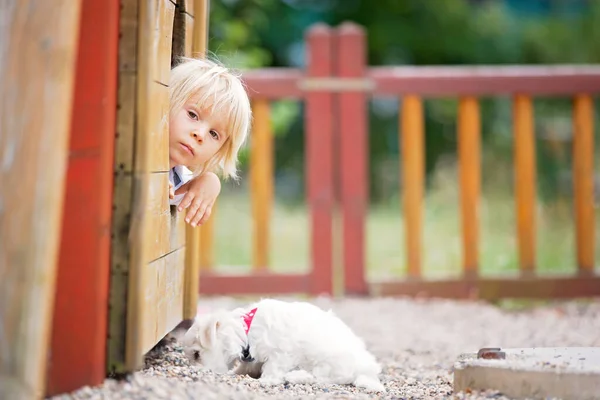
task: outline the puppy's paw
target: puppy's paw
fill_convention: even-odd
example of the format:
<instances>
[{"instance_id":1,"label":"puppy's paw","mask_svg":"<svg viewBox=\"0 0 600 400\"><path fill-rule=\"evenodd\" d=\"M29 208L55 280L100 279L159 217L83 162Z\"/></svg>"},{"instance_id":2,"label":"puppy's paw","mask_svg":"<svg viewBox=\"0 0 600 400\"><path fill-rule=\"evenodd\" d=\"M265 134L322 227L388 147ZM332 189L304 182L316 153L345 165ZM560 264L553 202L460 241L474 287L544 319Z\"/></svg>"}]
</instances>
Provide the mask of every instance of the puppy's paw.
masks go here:
<instances>
[{"instance_id":1,"label":"puppy's paw","mask_svg":"<svg viewBox=\"0 0 600 400\"><path fill-rule=\"evenodd\" d=\"M386 390L382 383L377 378L364 375L360 375L362 376L358 376L354 383L356 387L365 389L368 392L381 392L385 393Z\"/></svg>"},{"instance_id":2,"label":"puppy's paw","mask_svg":"<svg viewBox=\"0 0 600 400\"><path fill-rule=\"evenodd\" d=\"M286 373L285 377L285 381L294 384L310 384L315 382L315 377L307 371L303 370L294 370Z\"/></svg>"}]
</instances>

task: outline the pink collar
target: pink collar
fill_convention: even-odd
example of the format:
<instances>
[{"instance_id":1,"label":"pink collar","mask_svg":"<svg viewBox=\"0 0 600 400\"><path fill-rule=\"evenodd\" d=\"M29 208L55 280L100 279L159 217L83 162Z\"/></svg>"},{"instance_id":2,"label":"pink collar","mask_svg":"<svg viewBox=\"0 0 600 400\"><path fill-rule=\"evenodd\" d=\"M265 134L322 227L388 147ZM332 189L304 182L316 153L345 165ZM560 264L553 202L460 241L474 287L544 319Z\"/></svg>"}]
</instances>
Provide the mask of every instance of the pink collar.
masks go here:
<instances>
[{"instance_id":1,"label":"pink collar","mask_svg":"<svg viewBox=\"0 0 600 400\"><path fill-rule=\"evenodd\" d=\"M257 309L258 308L254 308L247 313L242 316L243 318L245 333L248 334L252 321L256 313Z\"/></svg>"}]
</instances>

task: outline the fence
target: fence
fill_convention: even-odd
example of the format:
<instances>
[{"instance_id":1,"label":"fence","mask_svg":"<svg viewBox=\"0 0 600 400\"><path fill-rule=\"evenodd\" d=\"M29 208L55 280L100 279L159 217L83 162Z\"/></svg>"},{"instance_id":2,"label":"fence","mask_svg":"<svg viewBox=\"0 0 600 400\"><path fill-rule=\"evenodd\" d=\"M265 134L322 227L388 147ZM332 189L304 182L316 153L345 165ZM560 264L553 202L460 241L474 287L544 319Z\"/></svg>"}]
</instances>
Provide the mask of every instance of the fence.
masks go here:
<instances>
[{"instance_id":1,"label":"fence","mask_svg":"<svg viewBox=\"0 0 600 400\"><path fill-rule=\"evenodd\" d=\"M204 295L254 293L333 293L332 214L339 203L342 217L342 258L345 293L363 295L429 295L445 297L572 297L600 295L600 279L594 272L595 227L594 222L593 133L594 129L593 96L600 91L600 66L408 67L367 67L366 62L365 34L359 26L347 23L334 30L322 24L312 27L307 34L307 69L280 68L248 71L244 76L254 103L255 120L251 153L251 195L253 203L253 274L232 276L218 273L214 268L212 253L212 223L202 227L202 239L200 293ZM573 98L574 166L573 170L578 274L566 277L543 277L536 275L535 243L536 165L532 100L534 96L567 96ZM396 96L402 99L399 113L403 192L408 274L406 279L395 281L367 282L365 271L365 217L368 204L368 158L367 99L374 96ZM458 121L460 208L462 223L462 278L434 281L422 279L424 172L424 129L423 98L459 97ZM273 199L272 135L269 125L269 101L286 98L305 101L306 189L311 222L311 272L303 275L284 275L269 272L266 260L269 249L269 220ZM481 129L479 97L512 96L516 186L516 232L521 276L513 279L492 279L479 276L479 220L478 207L481 189ZM334 198L334 188L339 183L340 199Z\"/></svg>"}]
</instances>

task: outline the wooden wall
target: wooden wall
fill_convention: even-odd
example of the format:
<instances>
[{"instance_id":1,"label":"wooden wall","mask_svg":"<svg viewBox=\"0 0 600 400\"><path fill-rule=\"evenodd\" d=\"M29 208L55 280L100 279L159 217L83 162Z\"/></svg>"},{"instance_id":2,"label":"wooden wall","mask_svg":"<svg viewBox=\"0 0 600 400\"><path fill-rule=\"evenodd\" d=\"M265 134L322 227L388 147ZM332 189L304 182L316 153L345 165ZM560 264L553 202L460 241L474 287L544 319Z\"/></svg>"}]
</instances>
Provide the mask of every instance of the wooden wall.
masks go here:
<instances>
[{"instance_id":1,"label":"wooden wall","mask_svg":"<svg viewBox=\"0 0 600 400\"><path fill-rule=\"evenodd\" d=\"M145 353L186 317L184 306L188 304L187 315L197 300L197 289L193 290L194 271L190 259L194 254L193 248L186 251L186 230L183 213L178 213L168 203L168 113L169 107L168 86L172 58L181 55L193 55L195 11L206 9L206 2L159 0L135 1L123 1L121 28L117 130L118 134L115 151L115 182L111 278L109 354L109 371L131 370L141 367Z\"/></svg>"}]
</instances>

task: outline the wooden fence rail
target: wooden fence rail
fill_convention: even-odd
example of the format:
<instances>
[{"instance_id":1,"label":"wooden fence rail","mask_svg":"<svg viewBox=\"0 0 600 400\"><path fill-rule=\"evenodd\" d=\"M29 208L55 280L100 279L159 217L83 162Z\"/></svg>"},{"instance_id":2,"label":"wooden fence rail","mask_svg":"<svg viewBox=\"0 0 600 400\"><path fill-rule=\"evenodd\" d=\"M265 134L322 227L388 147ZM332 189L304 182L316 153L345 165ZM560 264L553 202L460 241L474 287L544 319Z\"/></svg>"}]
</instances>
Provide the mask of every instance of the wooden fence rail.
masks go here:
<instances>
[{"instance_id":1,"label":"wooden fence rail","mask_svg":"<svg viewBox=\"0 0 600 400\"><path fill-rule=\"evenodd\" d=\"M254 267L262 274L249 277L226 277L207 270L201 280L201 294L308 291L314 293L332 293L332 211L339 205L342 217L342 262L344 270L344 292L355 294L427 294L448 297L568 297L600 295L600 278L594 274L594 253L595 239L593 166L594 156L594 129L593 96L600 92L600 66L559 65L555 66L399 67L366 67L365 33L359 26L347 23L334 30L319 24L311 29L307 39L307 69L271 68L245 72L244 79L255 102L255 121L251 165L254 231ZM535 97L573 97L574 162L573 172L578 275L561 278L544 278L536 276L536 158L533 101ZM275 278L267 272L269 210L273 202L272 151L269 123L268 103L280 99L294 99L306 102L306 183L311 222L312 288L307 287L293 276ZM401 170L407 274L407 280L367 283L365 271L365 218L368 205L368 127L367 99L379 96L401 98L398 135L401 146ZM423 261L423 222L425 175L424 121L423 100L438 97L459 98L457 125L462 246L462 279L428 282L422 278ZM481 194L481 133L480 98L506 96L512 97L513 115L516 220L515 227L520 273L519 278L498 280L480 277L480 253L479 205ZM333 199L333 188L337 185L332 176L339 178L340 199ZM206 229L203 237L210 239L212 233Z\"/></svg>"}]
</instances>

